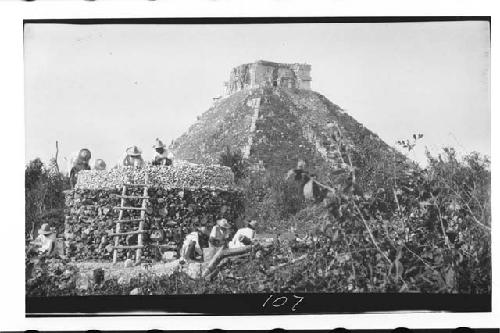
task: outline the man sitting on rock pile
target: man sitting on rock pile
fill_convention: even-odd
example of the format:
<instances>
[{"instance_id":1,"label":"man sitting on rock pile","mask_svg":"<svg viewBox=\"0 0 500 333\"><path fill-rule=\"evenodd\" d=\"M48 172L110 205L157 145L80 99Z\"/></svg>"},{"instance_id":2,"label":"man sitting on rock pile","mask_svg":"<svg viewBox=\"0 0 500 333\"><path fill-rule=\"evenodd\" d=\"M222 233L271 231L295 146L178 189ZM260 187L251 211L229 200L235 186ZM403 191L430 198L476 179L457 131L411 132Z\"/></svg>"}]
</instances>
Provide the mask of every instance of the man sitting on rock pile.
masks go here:
<instances>
[{"instance_id":1,"label":"man sitting on rock pile","mask_svg":"<svg viewBox=\"0 0 500 333\"><path fill-rule=\"evenodd\" d=\"M156 166L168 166L172 165L172 160L169 158L167 150L165 149L166 145L160 140L157 137L156 140L155 145L152 146L155 150L155 154L152 161L152 164Z\"/></svg>"},{"instance_id":2,"label":"man sitting on rock pile","mask_svg":"<svg viewBox=\"0 0 500 333\"><path fill-rule=\"evenodd\" d=\"M120 164L123 166L132 166L138 168L143 168L145 164L143 159L142 158L142 152L137 146L133 146L126 149L126 155L123 159Z\"/></svg>"}]
</instances>

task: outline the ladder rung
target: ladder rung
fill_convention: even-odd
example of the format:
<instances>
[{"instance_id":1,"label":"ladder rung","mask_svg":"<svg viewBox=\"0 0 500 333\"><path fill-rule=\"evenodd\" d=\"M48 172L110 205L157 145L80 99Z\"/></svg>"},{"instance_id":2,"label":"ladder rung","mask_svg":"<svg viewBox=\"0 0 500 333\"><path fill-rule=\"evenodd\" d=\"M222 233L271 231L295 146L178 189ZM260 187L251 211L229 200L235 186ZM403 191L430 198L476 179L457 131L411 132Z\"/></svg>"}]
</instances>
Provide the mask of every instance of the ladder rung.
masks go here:
<instances>
[{"instance_id":1,"label":"ladder rung","mask_svg":"<svg viewBox=\"0 0 500 333\"><path fill-rule=\"evenodd\" d=\"M127 199L148 199L151 197L147 196L137 196L121 195L116 195L115 197Z\"/></svg>"},{"instance_id":2,"label":"ladder rung","mask_svg":"<svg viewBox=\"0 0 500 333\"><path fill-rule=\"evenodd\" d=\"M117 223L127 223L136 222L145 221L145 219L140 219L141 218L137 219L132 219L116 220L113 222Z\"/></svg>"},{"instance_id":3,"label":"ladder rung","mask_svg":"<svg viewBox=\"0 0 500 333\"><path fill-rule=\"evenodd\" d=\"M146 208L138 207L114 207L115 210L141 210L145 211L147 210Z\"/></svg>"},{"instance_id":4,"label":"ladder rung","mask_svg":"<svg viewBox=\"0 0 500 333\"><path fill-rule=\"evenodd\" d=\"M124 186L129 187L148 187L148 184L123 184Z\"/></svg>"},{"instance_id":5,"label":"ladder rung","mask_svg":"<svg viewBox=\"0 0 500 333\"><path fill-rule=\"evenodd\" d=\"M138 231L123 232L110 234L110 236L114 236L129 235L144 233L146 233L149 231L147 230L141 230L143 231L136 230Z\"/></svg>"},{"instance_id":6,"label":"ladder rung","mask_svg":"<svg viewBox=\"0 0 500 333\"><path fill-rule=\"evenodd\" d=\"M135 249L144 248L144 246L140 245L124 246L120 245L122 246L113 246L114 249Z\"/></svg>"}]
</instances>

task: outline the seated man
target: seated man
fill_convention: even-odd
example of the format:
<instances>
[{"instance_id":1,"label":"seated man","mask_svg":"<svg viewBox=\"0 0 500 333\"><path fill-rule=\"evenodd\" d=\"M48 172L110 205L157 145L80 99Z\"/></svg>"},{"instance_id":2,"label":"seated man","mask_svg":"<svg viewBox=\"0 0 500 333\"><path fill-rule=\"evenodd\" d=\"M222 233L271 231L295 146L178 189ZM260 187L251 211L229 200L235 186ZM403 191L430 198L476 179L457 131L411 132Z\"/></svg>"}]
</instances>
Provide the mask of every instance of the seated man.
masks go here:
<instances>
[{"instance_id":1,"label":"seated man","mask_svg":"<svg viewBox=\"0 0 500 333\"><path fill-rule=\"evenodd\" d=\"M227 239L229 238L231 226L226 219L223 218L218 220L211 230L208 243L209 243L209 249L207 253L207 258L209 259L213 257L217 252L227 246Z\"/></svg>"},{"instance_id":2,"label":"seated man","mask_svg":"<svg viewBox=\"0 0 500 333\"><path fill-rule=\"evenodd\" d=\"M229 235L229 230L231 226L230 225L227 220L223 218L217 221L215 226L212 228L209 239L209 247L219 249L217 248L224 247L226 244L226 240L228 239Z\"/></svg>"},{"instance_id":3,"label":"seated man","mask_svg":"<svg viewBox=\"0 0 500 333\"><path fill-rule=\"evenodd\" d=\"M144 167L145 165L144 161L142 158L142 152L137 146L133 146L126 149L126 155L121 162L122 167L123 166L132 166L138 168Z\"/></svg>"},{"instance_id":4,"label":"seated man","mask_svg":"<svg viewBox=\"0 0 500 333\"><path fill-rule=\"evenodd\" d=\"M199 229L192 232L187 235L185 239L182 247L180 253L181 258L185 260L195 260L197 256L203 257L202 243L203 243L202 239L208 235L208 231L206 227L200 227Z\"/></svg>"},{"instance_id":5,"label":"seated man","mask_svg":"<svg viewBox=\"0 0 500 333\"><path fill-rule=\"evenodd\" d=\"M55 239L56 235L54 231L51 229L47 223L44 223L38 231L38 237L34 240L33 244L37 253L42 256L49 256L53 253L55 246Z\"/></svg>"},{"instance_id":6,"label":"seated man","mask_svg":"<svg viewBox=\"0 0 500 333\"><path fill-rule=\"evenodd\" d=\"M172 165L172 160L169 158L168 153L165 148L166 146L162 141L157 138L156 141L155 145L153 147L155 150L155 154L152 161L152 164L156 166L168 166Z\"/></svg>"},{"instance_id":7,"label":"seated man","mask_svg":"<svg viewBox=\"0 0 500 333\"><path fill-rule=\"evenodd\" d=\"M229 248L237 248L247 246L252 244L255 237L255 230L257 226L257 221L253 220L247 224L247 227L242 228L237 231L234 236L232 240L229 244Z\"/></svg>"}]
</instances>

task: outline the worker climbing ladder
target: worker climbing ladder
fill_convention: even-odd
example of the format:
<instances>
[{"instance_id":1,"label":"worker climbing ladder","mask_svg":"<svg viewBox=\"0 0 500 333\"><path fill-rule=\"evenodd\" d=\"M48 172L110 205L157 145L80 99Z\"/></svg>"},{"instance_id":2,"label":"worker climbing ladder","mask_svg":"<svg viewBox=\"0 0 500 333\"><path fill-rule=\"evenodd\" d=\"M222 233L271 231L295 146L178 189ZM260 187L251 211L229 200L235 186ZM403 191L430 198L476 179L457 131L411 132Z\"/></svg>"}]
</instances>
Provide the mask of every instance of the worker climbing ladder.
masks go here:
<instances>
[{"instance_id":1,"label":"worker climbing ladder","mask_svg":"<svg viewBox=\"0 0 500 333\"><path fill-rule=\"evenodd\" d=\"M144 228L146 217L147 204L149 199L148 192L148 174L146 173L144 184L132 184L124 183L122 189L121 195L117 196L122 199L119 207L114 207L115 210L119 210L119 215L118 220L115 221L116 225L115 233L111 235L115 237L115 242L113 254L113 263L117 263L118 250L123 249L129 249L127 250L135 249L136 253L135 260L137 264L141 262L142 250L144 248L143 239L143 234L147 232ZM121 236L137 235L137 245L119 245ZM121 230L121 225L128 223L135 223L138 222L138 229L133 231L123 232ZM140 188L143 187L143 196L127 195L127 188ZM126 206L126 199L142 199L142 203L141 207ZM140 218L134 218L132 214L128 214L128 218L124 220L124 211L140 211Z\"/></svg>"}]
</instances>

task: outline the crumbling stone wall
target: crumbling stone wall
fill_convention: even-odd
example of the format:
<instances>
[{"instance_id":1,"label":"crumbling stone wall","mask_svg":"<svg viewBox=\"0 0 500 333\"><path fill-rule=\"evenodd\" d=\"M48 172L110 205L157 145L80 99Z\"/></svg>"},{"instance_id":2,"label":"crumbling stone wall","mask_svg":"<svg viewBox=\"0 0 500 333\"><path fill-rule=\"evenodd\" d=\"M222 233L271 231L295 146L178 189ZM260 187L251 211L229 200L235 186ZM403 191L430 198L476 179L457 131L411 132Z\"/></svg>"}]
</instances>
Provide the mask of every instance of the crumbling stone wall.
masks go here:
<instances>
[{"instance_id":1,"label":"crumbling stone wall","mask_svg":"<svg viewBox=\"0 0 500 333\"><path fill-rule=\"evenodd\" d=\"M148 230L144 238L145 248L142 255L142 261L150 261L157 257L159 247L163 250L179 250L185 235L198 226L212 227L217 219L224 217L235 227L242 215L244 209L242 192L234 186L232 173L228 176L227 167L191 165L191 169L185 165L181 167L148 167L143 169L121 168L108 171L86 171L79 175L76 189L66 192L65 231L66 251L68 256L76 261L103 260L112 260L114 239L111 235L115 230L118 212L112 208L120 205L121 184L125 181L140 181L145 173L149 173L152 180L148 193L147 217L144 229ZM161 231L165 238L157 244L148 237L153 232ZM121 224L122 232L137 230L138 223ZM141 199L128 199L127 206L141 207ZM191 177L189 186L185 184L188 177L184 174L189 168L196 172ZM142 195L142 188L129 189L127 195ZM140 214L136 212L124 211L124 220ZM119 250L119 260L125 260L128 250ZM130 237L128 245L136 245L136 239ZM127 237L121 237L120 245L126 245ZM206 186L206 181L212 181L216 186Z\"/></svg>"}]
</instances>

